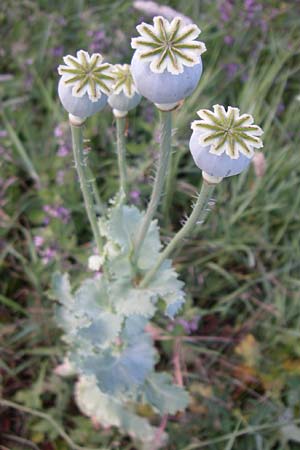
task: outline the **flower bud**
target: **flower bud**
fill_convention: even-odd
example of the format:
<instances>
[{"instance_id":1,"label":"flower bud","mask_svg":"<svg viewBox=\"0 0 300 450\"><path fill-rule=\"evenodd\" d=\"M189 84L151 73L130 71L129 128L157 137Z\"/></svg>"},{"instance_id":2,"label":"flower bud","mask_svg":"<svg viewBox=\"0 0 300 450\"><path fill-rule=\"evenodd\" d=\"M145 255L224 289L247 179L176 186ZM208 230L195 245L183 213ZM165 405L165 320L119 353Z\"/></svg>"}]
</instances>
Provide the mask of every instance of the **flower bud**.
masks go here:
<instances>
[{"instance_id":1,"label":"flower bud","mask_svg":"<svg viewBox=\"0 0 300 450\"><path fill-rule=\"evenodd\" d=\"M160 105L176 103L188 96L194 91L200 79L202 72L202 64L201 55L206 49L204 43L195 40L200 33L199 28L195 25L185 24L182 18L178 17L169 22L164 18L159 16L153 19L154 24L150 25L145 23L138 25L137 29L141 36L132 39L132 46L135 50L131 64L132 75L139 92L149 100Z\"/></svg>"},{"instance_id":2,"label":"flower bud","mask_svg":"<svg viewBox=\"0 0 300 450\"><path fill-rule=\"evenodd\" d=\"M107 102L107 98L110 93L114 79L111 73L111 65L107 63L102 63L103 59L99 53L95 53L90 56L87 52L81 50L77 52L77 57L68 55L63 58L65 65L58 66L58 72L61 76L58 87L58 92L61 102L68 113L80 118L85 118L90 116L103 109Z\"/></svg>"},{"instance_id":3,"label":"flower bud","mask_svg":"<svg viewBox=\"0 0 300 450\"><path fill-rule=\"evenodd\" d=\"M240 115L239 109L228 106L227 112L223 106L217 105L213 106L214 111L204 109L197 112L201 120L196 120L192 124L193 133L190 140L190 150L196 164L203 172L211 177L226 177L235 175L240 173L246 169L250 163L254 155L254 148L261 148L263 144L260 138L263 132L261 128L253 124L253 117L249 114Z\"/></svg>"},{"instance_id":4,"label":"flower bud","mask_svg":"<svg viewBox=\"0 0 300 450\"><path fill-rule=\"evenodd\" d=\"M93 271L99 271L101 268L104 262L104 258L98 255L91 255L88 260L88 268Z\"/></svg>"}]
</instances>

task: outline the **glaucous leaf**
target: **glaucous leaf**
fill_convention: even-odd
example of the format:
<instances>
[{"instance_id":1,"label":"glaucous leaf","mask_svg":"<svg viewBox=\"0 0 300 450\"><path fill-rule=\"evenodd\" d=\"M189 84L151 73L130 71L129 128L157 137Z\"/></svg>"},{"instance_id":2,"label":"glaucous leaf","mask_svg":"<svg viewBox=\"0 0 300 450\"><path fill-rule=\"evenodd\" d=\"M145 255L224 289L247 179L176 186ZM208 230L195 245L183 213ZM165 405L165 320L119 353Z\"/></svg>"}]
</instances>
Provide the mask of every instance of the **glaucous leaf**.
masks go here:
<instances>
[{"instance_id":1,"label":"glaucous leaf","mask_svg":"<svg viewBox=\"0 0 300 450\"><path fill-rule=\"evenodd\" d=\"M77 383L75 390L75 396L76 402L79 408L83 413L97 421L104 426L115 426L119 428L125 433L129 434L133 438L139 439L144 443L153 441L157 432L157 428L152 427L147 420L137 415L130 411L116 398L101 392L94 377L81 377ZM165 433L163 438L166 438Z\"/></svg>"},{"instance_id":2,"label":"glaucous leaf","mask_svg":"<svg viewBox=\"0 0 300 450\"><path fill-rule=\"evenodd\" d=\"M98 353L94 353L82 351L72 352L71 361L75 363L82 375L95 375L99 388L104 392L111 395L117 395L129 391L133 388L143 383L146 378L153 369L155 362L155 358L156 352L152 344L151 337L145 333L137 336L128 342L120 341L119 346L111 347Z\"/></svg>"},{"instance_id":3,"label":"glaucous leaf","mask_svg":"<svg viewBox=\"0 0 300 450\"><path fill-rule=\"evenodd\" d=\"M183 388L174 384L170 375L166 373L152 373L147 379L143 387L143 391L145 400L162 414L174 414L178 411L184 410L187 406L189 402L189 395Z\"/></svg>"}]
</instances>

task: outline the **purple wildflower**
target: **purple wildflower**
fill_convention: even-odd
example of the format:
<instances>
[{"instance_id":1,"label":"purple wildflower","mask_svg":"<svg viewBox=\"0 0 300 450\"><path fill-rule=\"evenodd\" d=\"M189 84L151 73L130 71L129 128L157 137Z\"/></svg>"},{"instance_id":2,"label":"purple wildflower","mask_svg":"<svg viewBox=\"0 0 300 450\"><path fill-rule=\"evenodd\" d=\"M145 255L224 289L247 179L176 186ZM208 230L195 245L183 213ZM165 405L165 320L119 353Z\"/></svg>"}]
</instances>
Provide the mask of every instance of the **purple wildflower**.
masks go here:
<instances>
[{"instance_id":1,"label":"purple wildflower","mask_svg":"<svg viewBox=\"0 0 300 450\"><path fill-rule=\"evenodd\" d=\"M41 236L35 236L33 239L34 244L36 248L37 248L41 247L44 243L44 238Z\"/></svg>"},{"instance_id":2,"label":"purple wildflower","mask_svg":"<svg viewBox=\"0 0 300 450\"><path fill-rule=\"evenodd\" d=\"M227 63L229 64L224 64L224 66L223 67L226 72L227 78L230 79L234 78L240 68L240 65L236 63Z\"/></svg>"},{"instance_id":3,"label":"purple wildflower","mask_svg":"<svg viewBox=\"0 0 300 450\"><path fill-rule=\"evenodd\" d=\"M233 10L234 2L234 0L224 0L221 4L219 9L220 13L220 18L222 22L228 22L231 18Z\"/></svg>"},{"instance_id":4,"label":"purple wildflower","mask_svg":"<svg viewBox=\"0 0 300 450\"><path fill-rule=\"evenodd\" d=\"M140 191L136 189L137 190L132 190L129 195L130 195L131 200L135 203L138 203L140 199L140 195L141 195Z\"/></svg>"},{"instance_id":5,"label":"purple wildflower","mask_svg":"<svg viewBox=\"0 0 300 450\"><path fill-rule=\"evenodd\" d=\"M91 30L87 33L92 39L89 48L91 52L103 52L107 49L110 44L110 40L108 39L104 30L100 30L96 31L95 30Z\"/></svg>"},{"instance_id":6,"label":"purple wildflower","mask_svg":"<svg viewBox=\"0 0 300 450\"><path fill-rule=\"evenodd\" d=\"M54 132L54 136L57 138L58 142L58 148L57 155L60 157L65 157L69 155L71 151L71 146L70 137L68 132L68 128L67 128L65 123L60 123L55 127Z\"/></svg>"},{"instance_id":7,"label":"purple wildflower","mask_svg":"<svg viewBox=\"0 0 300 450\"><path fill-rule=\"evenodd\" d=\"M43 208L44 212L50 217L52 218L56 218L60 220L65 224L69 222L70 218L70 210L62 206L58 206L46 205Z\"/></svg>"},{"instance_id":8,"label":"purple wildflower","mask_svg":"<svg viewBox=\"0 0 300 450\"><path fill-rule=\"evenodd\" d=\"M56 175L56 181L58 185L63 185L64 183L65 171L63 170L58 170L57 174Z\"/></svg>"},{"instance_id":9,"label":"purple wildflower","mask_svg":"<svg viewBox=\"0 0 300 450\"><path fill-rule=\"evenodd\" d=\"M234 37L230 35L226 35L224 38L224 43L227 45L231 46L234 42Z\"/></svg>"},{"instance_id":10,"label":"purple wildflower","mask_svg":"<svg viewBox=\"0 0 300 450\"><path fill-rule=\"evenodd\" d=\"M61 145L60 145L57 152L57 156L62 157L64 157L68 156L71 150L67 145L63 144Z\"/></svg>"},{"instance_id":11,"label":"purple wildflower","mask_svg":"<svg viewBox=\"0 0 300 450\"><path fill-rule=\"evenodd\" d=\"M196 316L190 320L186 320L182 318L178 318L176 321L179 325L183 326L184 329L187 334L190 334L196 331L197 331L200 318L200 316Z\"/></svg>"},{"instance_id":12,"label":"purple wildflower","mask_svg":"<svg viewBox=\"0 0 300 450\"><path fill-rule=\"evenodd\" d=\"M62 46L57 46L50 49L50 54L54 57L62 57L64 54L64 47Z\"/></svg>"},{"instance_id":13,"label":"purple wildflower","mask_svg":"<svg viewBox=\"0 0 300 450\"><path fill-rule=\"evenodd\" d=\"M55 248L51 247L47 247L47 248L41 251L40 253L42 257L42 261L45 265L49 263L54 260L57 254L57 252Z\"/></svg>"}]
</instances>

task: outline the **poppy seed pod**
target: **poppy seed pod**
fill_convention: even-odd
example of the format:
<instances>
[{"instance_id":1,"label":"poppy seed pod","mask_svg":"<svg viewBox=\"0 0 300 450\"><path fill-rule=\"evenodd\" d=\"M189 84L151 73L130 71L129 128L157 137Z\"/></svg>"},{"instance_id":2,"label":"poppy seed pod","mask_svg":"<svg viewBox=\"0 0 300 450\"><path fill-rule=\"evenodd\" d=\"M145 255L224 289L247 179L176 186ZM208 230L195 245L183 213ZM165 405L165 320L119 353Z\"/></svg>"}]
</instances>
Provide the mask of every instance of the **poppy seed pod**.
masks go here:
<instances>
[{"instance_id":1,"label":"poppy seed pod","mask_svg":"<svg viewBox=\"0 0 300 450\"><path fill-rule=\"evenodd\" d=\"M135 50L131 64L132 75L139 92L149 100L159 105L176 104L181 100L190 95L196 87L200 79L202 72L202 64L201 55L206 49L204 43L195 40L201 32L196 25L185 24L181 17L176 17L170 23L164 17L155 17L153 20L154 24L150 25L145 23L138 25L137 29L141 36L132 39L132 46Z\"/></svg>"},{"instance_id":2,"label":"poppy seed pod","mask_svg":"<svg viewBox=\"0 0 300 450\"><path fill-rule=\"evenodd\" d=\"M139 103L141 99L141 95L137 91L136 87L131 74L130 65L125 64L123 65L117 65L113 66L112 71L115 81L112 90L112 94L109 96L108 101L109 105L115 110L120 112L121 114L126 115L128 111L136 107Z\"/></svg>"},{"instance_id":3,"label":"poppy seed pod","mask_svg":"<svg viewBox=\"0 0 300 450\"><path fill-rule=\"evenodd\" d=\"M226 177L236 175L240 173L246 169L250 163L254 155L254 148L261 148L263 144L260 138L263 132L261 128L253 124L253 117L249 114L240 115L239 108L228 107L227 112L223 106L217 105L213 106L214 111L204 109L197 112L201 120L196 120L192 124L193 133L190 140L190 150L196 165L206 174L212 177Z\"/></svg>"},{"instance_id":4,"label":"poppy seed pod","mask_svg":"<svg viewBox=\"0 0 300 450\"><path fill-rule=\"evenodd\" d=\"M86 52L81 50L77 52L77 57L69 55L63 57L65 64L58 67L58 72L61 76L58 87L58 92L60 100L67 112L75 116L82 118L88 117L103 109L107 102L108 95L110 94L112 85L114 81L113 75L111 73L111 65L107 63L102 64L103 57L98 53L90 55Z\"/></svg>"}]
</instances>

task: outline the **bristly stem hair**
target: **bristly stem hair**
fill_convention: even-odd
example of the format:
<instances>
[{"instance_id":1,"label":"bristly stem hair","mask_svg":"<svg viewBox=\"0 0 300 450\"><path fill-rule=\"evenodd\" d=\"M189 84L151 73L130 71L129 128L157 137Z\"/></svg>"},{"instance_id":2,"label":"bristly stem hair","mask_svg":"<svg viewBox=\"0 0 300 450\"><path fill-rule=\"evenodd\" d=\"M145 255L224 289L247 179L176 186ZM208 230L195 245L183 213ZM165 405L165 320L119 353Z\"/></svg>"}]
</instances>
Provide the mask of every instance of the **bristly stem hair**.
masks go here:
<instances>
[{"instance_id":1,"label":"bristly stem hair","mask_svg":"<svg viewBox=\"0 0 300 450\"><path fill-rule=\"evenodd\" d=\"M86 162L86 155L84 155L83 138L83 134L82 125L75 125L70 122L70 124L72 135L72 141L73 151L76 169L78 174L81 189L83 196L85 207L91 226L99 254L101 256L103 249L103 241L98 227L93 196L93 188L87 167Z\"/></svg>"},{"instance_id":2,"label":"bristly stem hair","mask_svg":"<svg viewBox=\"0 0 300 450\"><path fill-rule=\"evenodd\" d=\"M140 284L140 287L146 287L152 280L155 275L160 268L163 263L174 251L179 249L183 245L184 239L192 234L198 222L203 223L203 221L206 216L207 210L207 204L212 194L215 187L215 184L210 184L203 180L202 187L195 204L192 212L190 216L182 228L178 232L171 241L165 248L161 254L159 258L153 267L144 278Z\"/></svg>"},{"instance_id":3,"label":"bristly stem hair","mask_svg":"<svg viewBox=\"0 0 300 450\"><path fill-rule=\"evenodd\" d=\"M158 165L153 187L151 198L141 226L136 239L134 261L136 263L138 259L139 253L152 220L157 210L159 204L165 181L167 172L169 168L169 163L171 151L172 116L172 111L160 111L160 124L161 130L160 147L160 151Z\"/></svg>"},{"instance_id":4,"label":"bristly stem hair","mask_svg":"<svg viewBox=\"0 0 300 450\"><path fill-rule=\"evenodd\" d=\"M126 122L126 117L116 117L117 137L117 150L118 162L120 181L120 189L122 201L126 202L126 200L128 193L128 182L127 178L126 157L125 132Z\"/></svg>"}]
</instances>

